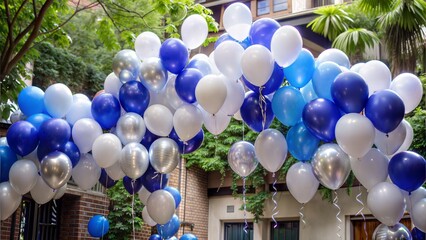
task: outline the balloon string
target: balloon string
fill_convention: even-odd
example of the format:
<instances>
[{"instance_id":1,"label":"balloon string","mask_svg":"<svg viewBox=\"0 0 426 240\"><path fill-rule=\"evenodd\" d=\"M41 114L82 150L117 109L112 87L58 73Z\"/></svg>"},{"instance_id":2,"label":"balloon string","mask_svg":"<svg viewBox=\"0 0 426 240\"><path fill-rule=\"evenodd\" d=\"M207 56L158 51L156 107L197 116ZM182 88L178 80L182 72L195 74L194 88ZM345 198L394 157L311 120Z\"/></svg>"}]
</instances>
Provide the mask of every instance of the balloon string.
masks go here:
<instances>
[{"instance_id":1,"label":"balloon string","mask_svg":"<svg viewBox=\"0 0 426 240\"><path fill-rule=\"evenodd\" d=\"M279 212L277 209L278 207L277 200L276 202L277 189L276 187L277 179L274 172L272 176L274 179L273 185L272 186L274 190L274 192L272 196L272 200L274 204L274 206L272 210L272 219L274 223L274 228L278 227L276 226L278 225L276 220L275 217Z\"/></svg>"},{"instance_id":2,"label":"balloon string","mask_svg":"<svg viewBox=\"0 0 426 240\"><path fill-rule=\"evenodd\" d=\"M248 225L246 213L246 195L245 197L246 193L246 179L244 176L243 181L243 202L244 218L244 231L246 235L248 233L247 228L248 230Z\"/></svg>"},{"instance_id":3,"label":"balloon string","mask_svg":"<svg viewBox=\"0 0 426 240\"><path fill-rule=\"evenodd\" d=\"M367 240L368 238L368 233L366 227L366 220L364 215L363 212L362 212L364 208L364 204L360 198L362 195L361 186L359 186L359 193L356 197L356 201L362 206L360 210L357 212L355 216L361 215L363 219L364 223L363 224L364 229L364 233L366 237Z\"/></svg>"},{"instance_id":4,"label":"balloon string","mask_svg":"<svg viewBox=\"0 0 426 240\"><path fill-rule=\"evenodd\" d=\"M134 186L134 181L133 179L131 183L132 187L132 194L133 192L132 197L131 209L132 219L132 228L133 236L133 240L135 240L135 224L134 207L134 193L135 195Z\"/></svg>"},{"instance_id":5,"label":"balloon string","mask_svg":"<svg viewBox=\"0 0 426 240\"><path fill-rule=\"evenodd\" d=\"M266 129L265 128L266 122L266 99L264 95L263 97L262 91L264 87L265 86L261 86L260 88L259 86L259 104L262 116L262 130Z\"/></svg>"},{"instance_id":6,"label":"balloon string","mask_svg":"<svg viewBox=\"0 0 426 240\"><path fill-rule=\"evenodd\" d=\"M108 189L109 188L105 187L105 196L104 198L106 204L107 202L107 191ZM104 217L108 217L107 216L106 212L108 207L107 205L106 207L103 212L104 212ZM106 187L107 186L108 179L108 175L105 180L105 185ZM103 223L102 225L102 233L104 233L104 227L105 227ZM102 235L101 239L103 239L104 235Z\"/></svg>"},{"instance_id":7,"label":"balloon string","mask_svg":"<svg viewBox=\"0 0 426 240\"><path fill-rule=\"evenodd\" d=\"M300 208L299 213L300 219L302 222L304 227L305 225L306 227L306 223L304 213L305 203L303 203Z\"/></svg>"},{"instance_id":8,"label":"balloon string","mask_svg":"<svg viewBox=\"0 0 426 240\"><path fill-rule=\"evenodd\" d=\"M338 204L338 195L336 190L334 191L335 197L333 200L333 204L338 210L337 214L336 215L337 222L338 222L336 234L340 240L341 238L342 240L342 237L340 233L341 229L340 223L341 225L342 221L339 217L340 213L341 213L341 209Z\"/></svg>"},{"instance_id":9,"label":"balloon string","mask_svg":"<svg viewBox=\"0 0 426 240\"><path fill-rule=\"evenodd\" d=\"M245 130L244 121L240 121L242 122L242 139L244 142L245 138Z\"/></svg>"}]
</instances>

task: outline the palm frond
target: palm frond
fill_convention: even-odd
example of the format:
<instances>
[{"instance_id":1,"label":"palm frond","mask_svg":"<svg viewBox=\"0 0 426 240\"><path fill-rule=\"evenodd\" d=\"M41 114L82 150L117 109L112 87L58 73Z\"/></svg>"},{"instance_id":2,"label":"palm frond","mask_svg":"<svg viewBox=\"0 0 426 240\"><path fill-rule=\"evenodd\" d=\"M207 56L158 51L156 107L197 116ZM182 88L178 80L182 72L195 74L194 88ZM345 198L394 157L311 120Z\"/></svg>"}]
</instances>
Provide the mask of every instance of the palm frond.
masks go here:
<instances>
[{"instance_id":1,"label":"palm frond","mask_svg":"<svg viewBox=\"0 0 426 240\"><path fill-rule=\"evenodd\" d=\"M347 30L349 25L353 20L349 16L349 15L342 6L338 5L330 5L317 9L314 13L319 15L318 17L311 21L308 25L313 31L324 36L332 41L341 33Z\"/></svg>"},{"instance_id":2,"label":"palm frond","mask_svg":"<svg viewBox=\"0 0 426 240\"><path fill-rule=\"evenodd\" d=\"M366 13L371 14L380 14L385 13L391 10L394 6L395 0L358 0L359 8Z\"/></svg>"},{"instance_id":3,"label":"palm frond","mask_svg":"<svg viewBox=\"0 0 426 240\"><path fill-rule=\"evenodd\" d=\"M333 42L333 47L337 48L341 50L350 55L358 54L358 53L362 54L368 48L374 47L375 44L379 42L379 39L375 33L369 30L362 28L357 28L353 29L349 29L337 36L337 37Z\"/></svg>"}]
</instances>

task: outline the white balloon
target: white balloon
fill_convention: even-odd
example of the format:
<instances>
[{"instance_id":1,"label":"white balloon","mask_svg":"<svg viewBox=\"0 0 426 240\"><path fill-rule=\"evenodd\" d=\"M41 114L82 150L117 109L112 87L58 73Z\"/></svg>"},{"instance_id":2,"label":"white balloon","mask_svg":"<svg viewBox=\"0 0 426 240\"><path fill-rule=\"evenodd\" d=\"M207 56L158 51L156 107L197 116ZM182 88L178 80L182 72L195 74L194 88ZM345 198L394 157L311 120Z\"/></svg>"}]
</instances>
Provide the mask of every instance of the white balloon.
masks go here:
<instances>
[{"instance_id":1,"label":"white balloon","mask_svg":"<svg viewBox=\"0 0 426 240\"><path fill-rule=\"evenodd\" d=\"M287 25L279 28L274 34L271 40L271 51L276 63L280 66L284 67L288 67L296 60L299 54L302 49L303 43L302 38L300 34L297 29L292 26Z\"/></svg>"},{"instance_id":2,"label":"white balloon","mask_svg":"<svg viewBox=\"0 0 426 240\"><path fill-rule=\"evenodd\" d=\"M224 77L222 76L209 74L201 78L196 87L195 92L196 97L197 101L203 108L203 109L212 114L216 114L221 108L225 102L228 92Z\"/></svg>"},{"instance_id":3,"label":"white balloon","mask_svg":"<svg viewBox=\"0 0 426 240\"><path fill-rule=\"evenodd\" d=\"M169 103L167 96L166 90L167 90L165 86L164 88L157 93L152 91L149 92L150 96L150 99L149 106L153 105L158 104L162 105L168 108L172 113L173 114L175 110L176 109L172 106L171 101ZM177 94L176 92L176 97L178 97L179 99L180 100L179 96L177 96ZM173 82L173 86L174 88L174 84ZM173 99L172 101L174 101Z\"/></svg>"},{"instance_id":4,"label":"white balloon","mask_svg":"<svg viewBox=\"0 0 426 240\"><path fill-rule=\"evenodd\" d=\"M342 67L344 67L344 69L341 68L343 72L347 71L350 66L350 62L348 56L342 51L338 49L334 48L329 48L331 49L327 49L321 53L318 57L316 62L317 66L322 63L328 61L334 62L335 63Z\"/></svg>"},{"instance_id":5,"label":"white balloon","mask_svg":"<svg viewBox=\"0 0 426 240\"><path fill-rule=\"evenodd\" d=\"M387 182L383 182L375 185L369 192L367 199L367 204L372 213L379 221L388 226L393 226L400 221L404 213L405 208L405 204L403 195L398 187L391 183Z\"/></svg>"},{"instance_id":6,"label":"white balloon","mask_svg":"<svg viewBox=\"0 0 426 240\"><path fill-rule=\"evenodd\" d=\"M93 119L88 118L84 118L79 120L74 124L74 125L72 129L72 135L74 142L77 146L81 153L87 153L92 150L92 146L94 142L102 133L103 132L101 127L98 122L97 122Z\"/></svg>"},{"instance_id":7,"label":"white balloon","mask_svg":"<svg viewBox=\"0 0 426 240\"><path fill-rule=\"evenodd\" d=\"M214 54L215 56L214 51L212 51L209 55L209 61L211 68L212 72L210 73L215 74L221 74L221 73L217 67L215 61Z\"/></svg>"},{"instance_id":8,"label":"white balloon","mask_svg":"<svg viewBox=\"0 0 426 240\"><path fill-rule=\"evenodd\" d=\"M383 153L373 147L367 154L360 158L350 157L351 168L355 176L364 187L369 190L379 183L386 181L388 174L388 167L389 161L387 157Z\"/></svg>"},{"instance_id":9,"label":"white balloon","mask_svg":"<svg viewBox=\"0 0 426 240\"><path fill-rule=\"evenodd\" d=\"M169 78L167 83L164 89L165 95L166 100L171 107L175 109L176 109L185 104L185 102L178 96L176 91L175 86L176 75L171 75Z\"/></svg>"},{"instance_id":10,"label":"white balloon","mask_svg":"<svg viewBox=\"0 0 426 240\"><path fill-rule=\"evenodd\" d=\"M256 86L262 86L268 81L271 76L274 69L274 60L270 51L265 47L259 44L255 44L247 48L244 52L241 58L241 66L244 77L251 83Z\"/></svg>"},{"instance_id":11,"label":"white balloon","mask_svg":"<svg viewBox=\"0 0 426 240\"><path fill-rule=\"evenodd\" d=\"M36 183L38 178L38 170L35 164L30 160L21 159L15 162L12 166L9 171L9 180L10 184L18 194L23 195L27 193L32 190Z\"/></svg>"},{"instance_id":12,"label":"white balloon","mask_svg":"<svg viewBox=\"0 0 426 240\"><path fill-rule=\"evenodd\" d=\"M359 73L360 69L366 64L362 62L359 63L357 63L353 65L350 69L350 71L354 72Z\"/></svg>"},{"instance_id":13,"label":"white balloon","mask_svg":"<svg viewBox=\"0 0 426 240\"><path fill-rule=\"evenodd\" d=\"M239 121L243 121L242 120L241 114L239 109L233 116L233 118Z\"/></svg>"},{"instance_id":14,"label":"white balloon","mask_svg":"<svg viewBox=\"0 0 426 240\"><path fill-rule=\"evenodd\" d=\"M172 218L175 211L175 201L173 197L170 193L165 190L158 190L154 192L153 191L149 197L146 205L149 215L153 220L159 224L165 224Z\"/></svg>"},{"instance_id":15,"label":"white balloon","mask_svg":"<svg viewBox=\"0 0 426 240\"><path fill-rule=\"evenodd\" d=\"M223 16L223 21L224 27L227 33L233 38L239 41L243 41L244 39L248 37L249 33L252 23L252 14L250 10L247 6L242 3L237 3L232 4L225 9Z\"/></svg>"},{"instance_id":16,"label":"white balloon","mask_svg":"<svg viewBox=\"0 0 426 240\"><path fill-rule=\"evenodd\" d=\"M160 39L155 33L147 31L140 34L138 36L135 41L135 50L138 57L142 60L152 57L159 57L159 52L161 45L161 41Z\"/></svg>"},{"instance_id":17,"label":"white balloon","mask_svg":"<svg viewBox=\"0 0 426 240\"><path fill-rule=\"evenodd\" d=\"M89 101L83 101L79 100L81 101L74 102L66 115L66 120L69 124L73 125L79 120L84 118L88 118L93 119L93 117L91 111L91 102Z\"/></svg>"},{"instance_id":18,"label":"white balloon","mask_svg":"<svg viewBox=\"0 0 426 240\"><path fill-rule=\"evenodd\" d=\"M44 101L46 109L50 116L57 118L61 118L65 116L71 107L73 102L73 98L71 90L65 85L61 83L55 83L47 88L44 95Z\"/></svg>"},{"instance_id":19,"label":"white balloon","mask_svg":"<svg viewBox=\"0 0 426 240\"><path fill-rule=\"evenodd\" d=\"M182 40L187 48L192 49L194 49L198 47L204 42L207 37L208 33L208 26L206 20L201 15L197 14L193 14L186 18L183 23L181 27L181 32Z\"/></svg>"},{"instance_id":20,"label":"white balloon","mask_svg":"<svg viewBox=\"0 0 426 240\"><path fill-rule=\"evenodd\" d=\"M0 221L3 221L10 217L16 210L20 205L22 198L22 196L16 192L10 184L8 181L0 183Z\"/></svg>"},{"instance_id":21,"label":"white balloon","mask_svg":"<svg viewBox=\"0 0 426 240\"><path fill-rule=\"evenodd\" d=\"M144 205L148 205L147 204L148 199L151 194L151 192L150 192L144 187L143 187L139 190L138 194L139 198Z\"/></svg>"},{"instance_id":22,"label":"white balloon","mask_svg":"<svg viewBox=\"0 0 426 240\"><path fill-rule=\"evenodd\" d=\"M216 65L220 72L229 78L235 80L241 77L242 73L241 66L241 60L244 50L241 45L234 41L224 41L215 49L214 56L214 61Z\"/></svg>"},{"instance_id":23,"label":"white balloon","mask_svg":"<svg viewBox=\"0 0 426 240\"><path fill-rule=\"evenodd\" d=\"M81 93L77 93L73 95L73 103L75 103L81 101L90 101L90 99L85 95Z\"/></svg>"},{"instance_id":24,"label":"white balloon","mask_svg":"<svg viewBox=\"0 0 426 240\"><path fill-rule=\"evenodd\" d=\"M227 78L223 75L220 76L223 77L223 81L225 82L227 88L227 92L225 101L219 111L220 112L226 115L231 116L238 112L244 102L245 92L243 83L239 80L231 80Z\"/></svg>"},{"instance_id":25,"label":"white balloon","mask_svg":"<svg viewBox=\"0 0 426 240\"><path fill-rule=\"evenodd\" d=\"M122 170L119 161L118 161L111 166L105 169L105 170L110 178L116 181L122 179L125 175L125 174Z\"/></svg>"},{"instance_id":26,"label":"white balloon","mask_svg":"<svg viewBox=\"0 0 426 240\"><path fill-rule=\"evenodd\" d=\"M229 124L231 119L231 117L221 112L216 113L218 114L213 115L207 112L203 109L200 106L200 110L202 111L203 116L203 120L204 126L208 131L214 135L218 135L224 131L225 131Z\"/></svg>"},{"instance_id":27,"label":"white balloon","mask_svg":"<svg viewBox=\"0 0 426 240\"><path fill-rule=\"evenodd\" d=\"M64 184L66 185L64 185L58 189L57 189L53 198L54 199L56 200L61 198L65 193L67 189L67 183Z\"/></svg>"},{"instance_id":28,"label":"white balloon","mask_svg":"<svg viewBox=\"0 0 426 240\"><path fill-rule=\"evenodd\" d=\"M148 212L147 209L149 208L145 207L144 207L142 211L142 216L144 223L145 223L152 227L157 225L157 223L150 217Z\"/></svg>"},{"instance_id":29,"label":"white balloon","mask_svg":"<svg viewBox=\"0 0 426 240\"><path fill-rule=\"evenodd\" d=\"M411 218L413 222L413 223L417 228L423 232L426 232L426 198L425 198L421 200L414 205L411 214Z\"/></svg>"},{"instance_id":30,"label":"white balloon","mask_svg":"<svg viewBox=\"0 0 426 240\"><path fill-rule=\"evenodd\" d=\"M24 159L32 161L35 165L37 169L37 173L39 171L41 164L40 166L40 162L37 155L38 146L35 150L26 156L22 157L22 159Z\"/></svg>"},{"instance_id":31,"label":"white balloon","mask_svg":"<svg viewBox=\"0 0 426 240\"><path fill-rule=\"evenodd\" d=\"M119 91L121 87L123 84L115 74L116 73L112 72L106 78L104 82L104 89L106 93L110 93L111 94L118 99L119 99Z\"/></svg>"},{"instance_id":32,"label":"white balloon","mask_svg":"<svg viewBox=\"0 0 426 240\"><path fill-rule=\"evenodd\" d=\"M173 115L170 110L166 107L162 105L159 104L155 104L150 106L145 110L144 117L146 127L150 132L158 136L163 136L165 137L169 135L173 128Z\"/></svg>"},{"instance_id":33,"label":"white balloon","mask_svg":"<svg viewBox=\"0 0 426 240\"><path fill-rule=\"evenodd\" d=\"M256 139L254 146L255 146L255 152L259 162L267 171L275 173L281 168L285 161L287 157L288 148L287 147L287 142L284 136L280 131L273 129L266 129L260 133Z\"/></svg>"},{"instance_id":34,"label":"white balloon","mask_svg":"<svg viewBox=\"0 0 426 240\"><path fill-rule=\"evenodd\" d=\"M31 194L32 199L39 204L44 204L48 202L53 198L55 194L55 190L49 187L44 181L41 176L39 176L36 182L36 184L30 192Z\"/></svg>"},{"instance_id":35,"label":"white balloon","mask_svg":"<svg viewBox=\"0 0 426 240\"><path fill-rule=\"evenodd\" d=\"M198 108L191 104L185 104L177 109L173 117L173 125L176 132L179 137L182 141L187 141L193 138L199 132L202 127L203 121L203 117L202 113Z\"/></svg>"},{"instance_id":36,"label":"white balloon","mask_svg":"<svg viewBox=\"0 0 426 240\"><path fill-rule=\"evenodd\" d=\"M405 109L406 114L414 110L419 104L422 99L423 93L423 88L422 83L419 78L415 75L410 73L403 73L394 78L390 85L390 89L396 92L400 96L404 103Z\"/></svg>"},{"instance_id":37,"label":"white balloon","mask_svg":"<svg viewBox=\"0 0 426 240\"><path fill-rule=\"evenodd\" d=\"M398 150L397 152L407 151L411 145L412 141L413 141L414 133L413 129L409 122L404 119L402 122L404 125L406 129L406 136L404 140L404 141L401 146Z\"/></svg>"},{"instance_id":38,"label":"white balloon","mask_svg":"<svg viewBox=\"0 0 426 240\"><path fill-rule=\"evenodd\" d=\"M306 203L310 201L314 196L319 186L319 182L313 173L312 166L308 163L298 162L290 167L286 176L286 180L287 186L290 192L295 199L300 203Z\"/></svg>"},{"instance_id":39,"label":"white balloon","mask_svg":"<svg viewBox=\"0 0 426 240\"><path fill-rule=\"evenodd\" d=\"M375 136L374 143L378 149L386 155L391 155L397 152L398 150L402 145L403 144L406 137L407 130L404 124L400 123L396 129L391 132L387 134L379 131L380 130L375 129Z\"/></svg>"},{"instance_id":40,"label":"white balloon","mask_svg":"<svg viewBox=\"0 0 426 240\"><path fill-rule=\"evenodd\" d=\"M421 200L425 198L426 198L426 189L423 187L421 187L416 190L412 192L410 194L407 192L403 190L402 191L404 195L406 206L406 210L407 212L411 212L412 211L412 207Z\"/></svg>"},{"instance_id":41,"label":"white balloon","mask_svg":"<svg viewBox=\"0 0 426 240\"><path fill-rule=\"evenodd\" d=\"M91 154L87 153L86 154L82 154L78 163L73 169L72 172L72 177L75 183L83 190L88 190L92 188L98 181L101 174L101 169L96 163Z\"/></svg>"},{"instance_id":42,"label":"white balloon","mask_svg":"<svg viewBox=\"0 0 426 240\"><path fill-rule=\"evenodd\" d=\"M340 118L337 123L335 129L336 140L339 145L348 155L352 157L359 158L365 155L371 148L373 144L375 135L375 129L373 125L370 120L366 117L360 114L356 113L349 113Z\"/></svg>"},{"instance_id":43,"label":"white balloon","mask_svg":"<svg viewBox=\"0 0 426 240\"><path fill-rule=\"evenodd\" d=\"M371 96L374 92L382 90L387 89L390 87L391 79L391 73L389 69L383 62L375 60L372 60L363 65L359 71L359 73L364 79L368 86L369 92L369 96Z\"/></svg>"},{"instance_id":44,"label":"white balloon","mask_svg":"<svg viewBox=\"0 0 426 240\"><path fill-rule=\"evenodd\" d=\"M120 159L122 147L121 143L119 139L116 135L109 133L105 133L96 138L97 139L93 142L92 153L93 159L96 161L97 165L103 168L107 168L113 166Z\"/></svg>"}]
</instances>

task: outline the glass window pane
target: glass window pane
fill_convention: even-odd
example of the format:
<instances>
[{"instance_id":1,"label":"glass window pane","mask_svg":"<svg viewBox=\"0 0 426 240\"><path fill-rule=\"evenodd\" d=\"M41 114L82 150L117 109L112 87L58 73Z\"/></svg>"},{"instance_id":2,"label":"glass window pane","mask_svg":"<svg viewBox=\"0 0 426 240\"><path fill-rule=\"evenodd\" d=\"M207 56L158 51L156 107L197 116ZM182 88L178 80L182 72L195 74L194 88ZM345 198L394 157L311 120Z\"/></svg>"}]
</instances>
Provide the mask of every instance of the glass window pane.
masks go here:
<instances>
[{"instance_id":1,"label":"glass window pane","mask_svg":"<svg viewBox=\"0 0 426 240\"><path fill-rule=\"evenodd\" d=\"M253 238L253 223L248 223L247 232L246 234L244 231L244 223L225 223L224 225L225 231L224 229L225 234L224 239L227 240L233 240L237 239L246 240L252 240Z\"/></svg>"},{"instance_id":2,"label":"glass window pane","mask_svg":"<svg viewBox=\"0 0 426 240\"><path fill-rule=\"evenodd\" d=\"M261 0L257 2L257 15L260 15L269 14L270 10L269 5L269 0Z\"/></svg>"},{"instance_id":3,"label":"glass window pane","mask_svg":"<svg viewBox=\"0 0 426 240\"><path fill-rule=\"evenodd\" d=\"M278 221L278 225L275 229L274 226L274 222L271 222L271 239L274 240L298 240L299 238L299 222L297 221L280 221L279 223Z\"/></svg>"},{"instance_id":4,"label":"glass window pane","mask_svg":"<svg viewBox=\"0 0 426 240\"><path fill-rule=\"evenodd\" d=\"M288 8L288 0L274 0L273 3L274 4L273 7L274 12L283 11L287 10Z\"/></svg>"}]
</instances>

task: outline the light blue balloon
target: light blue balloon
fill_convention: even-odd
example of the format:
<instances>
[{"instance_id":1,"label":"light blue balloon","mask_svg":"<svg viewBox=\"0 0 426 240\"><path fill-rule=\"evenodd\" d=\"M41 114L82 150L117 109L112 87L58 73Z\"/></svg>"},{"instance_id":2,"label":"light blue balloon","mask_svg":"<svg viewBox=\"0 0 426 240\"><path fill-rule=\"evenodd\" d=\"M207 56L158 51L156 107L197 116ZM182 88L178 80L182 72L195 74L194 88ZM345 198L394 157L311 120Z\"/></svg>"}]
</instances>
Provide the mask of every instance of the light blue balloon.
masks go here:
<instances>
[{"instance_id":1,"label":"light blue balloon","mask_svg":"<svg viewBox=\"0 0 426 240\"><path fill-rule=\"evenodd\" d=\"M317 98L319 98L318 97L313 87L312 81L309 81L304 87L300 89L300 93L301 92L306 103L308 103L313 100Z\"/></svg>"},{"instance_id":2,"label":"light blue balloon","mask_svg":"<svg viewBox=\"0 0 426 240\"><path fill-rule=\"evenodd\" d=\"M317 66L318 66L322 63L329 61L333 62L341 66L345 67L349 69L350 67L350 62L348 56L342 51L338 49L332 48L331 48L324 51L318 56L317 61Z\"/></svg>"},{"instance_id":3,"label":"light blue balloon","mask_svg":"<svg viewBox=\"0 0 426 240\"><path fill-rule=\"evenodd\" d=\"M303 109L305 105L304 98L299 90L291 86L286 86L281 88L276 91L272 100L272 109L275 115L281 123L287 126L292 126L296 124L301 121Z\"/></svg>"},{"instance_id":4,"label":"light blue balloon","mask_svg":"<svg viewBox=\"0 0 426 240\"><path fill-rule=\"evenodd\" d=\"M336 63L327 61L329 62L324 62L320 64L319 64L314 73L312 79L312 83L315 91L318 96L318 97L327 99L333 101L331 94L331 86L335 79L337 75L338 75L343 72L342 71L339 66Z\"/></svg>"},{"instance_id":5,"label":"light blue balloon","mask_svg":"<svg viewBox=\"0 0 426 240\"><path fill-rule=\"evenodd\" d=\"M286 138L290 154L298 160L301 161L309 161L312 157L317 149L320 142L321 141L309 132L309 131L301 121L298 124L290 128L287 134Z\"/></svg>"},{"instance_id":6,"label":"light blue balloon","mask_svg":"<svg viewBox=\"0 0 426 240\"><path fill-rule=\"evenodd\" d=\"M310 81L315 70L315 61L314 57L310 51L306 49L302 49L297 58L296 61L286 68L284 68L284 73L289 83L296 88L300 88L306 85Z\"/></svg>"}]
</instances>

